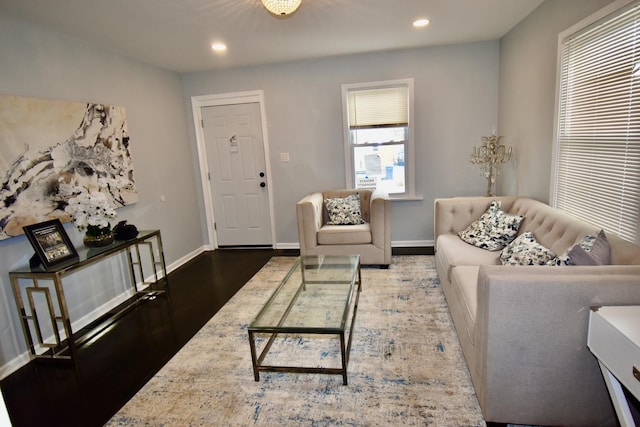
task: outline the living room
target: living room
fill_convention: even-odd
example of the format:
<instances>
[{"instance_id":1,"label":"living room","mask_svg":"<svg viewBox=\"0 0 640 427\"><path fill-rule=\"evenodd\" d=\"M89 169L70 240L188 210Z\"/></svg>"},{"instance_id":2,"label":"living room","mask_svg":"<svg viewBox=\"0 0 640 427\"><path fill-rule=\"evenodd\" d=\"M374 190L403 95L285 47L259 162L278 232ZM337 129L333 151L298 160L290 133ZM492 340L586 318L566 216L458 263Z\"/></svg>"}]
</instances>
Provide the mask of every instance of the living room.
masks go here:
<instances>
[{"instance_id":1,"label":"living room","mask_svg":"<svg viewBox=\"0 0 640 427\"><path fill-rule=\"evenodd\" d=\"M514 151L514 161L506 166L498 183L498 194L520 194L545 202L549 200L555 107L558 34L611 2L607 0L545 0L522 21L499 39L242 67L182 73L164 69L99 48L92 44L5 13L0 5L0 90L1 94L124 105L126 109L140 201L118 210L118 216L144 229L161 229L167 262L171 271L203 251L212 249L208 231L190 97L263 90L268 130L276 248L295 248L298 240L294 204L306 194L319 189L342 188L345 182L343 132L340 90L341 84L407 78L415 80L415 180L416 198L392 203L392 240L395 247L433 247L433 202L435 198L484 194L486 184L468 158L473 146L495 126ZM4 307L0 315L0 377L4 377L28 361L8 276L9 271L27 263L33 252L25 236L0 241L0 296ZM65 229L76 243L82 238L70 224ZM290 162L281 162L279 153L290 153Z\"/></svg>"}]
</instances>

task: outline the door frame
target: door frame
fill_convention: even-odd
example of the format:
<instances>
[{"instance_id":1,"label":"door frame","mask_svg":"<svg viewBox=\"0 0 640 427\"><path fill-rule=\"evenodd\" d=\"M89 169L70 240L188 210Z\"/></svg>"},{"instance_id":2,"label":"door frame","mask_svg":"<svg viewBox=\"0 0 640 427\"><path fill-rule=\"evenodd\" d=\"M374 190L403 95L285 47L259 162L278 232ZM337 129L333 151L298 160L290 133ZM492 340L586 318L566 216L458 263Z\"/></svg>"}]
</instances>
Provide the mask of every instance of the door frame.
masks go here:
<instances>
[{"instance_id":1,"label":"door frame","mask_svg":"<svg viewBox=\"0 0 640 427\"><path fill-rule=\"evenodd\" d=\"M273 198L270 160L266 118L264 104L264 94L262 90L195 96L191 97L192 108L197 146L201 180L201 185L205 211L207 235L207 244L210 249L218 249L218 243L217 234L214 226L215 222L215 214L211 192L211 182L209 178L209 169L203 124L202 108L216 106L239 104L258 103L260 108L262 135L265 158L269 210L270 214L271 241L272 248L275 247L275 224L273 208Z\"/></svg>"}]
</instances>

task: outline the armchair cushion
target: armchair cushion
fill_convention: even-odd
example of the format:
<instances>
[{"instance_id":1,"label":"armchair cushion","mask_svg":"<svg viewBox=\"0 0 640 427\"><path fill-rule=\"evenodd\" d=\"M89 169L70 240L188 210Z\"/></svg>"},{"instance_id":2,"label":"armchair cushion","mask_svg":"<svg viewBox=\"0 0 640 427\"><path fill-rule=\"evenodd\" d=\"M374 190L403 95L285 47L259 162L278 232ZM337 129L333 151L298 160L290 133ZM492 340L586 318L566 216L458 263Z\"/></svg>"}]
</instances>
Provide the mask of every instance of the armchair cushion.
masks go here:
<instances>
[{"instance_id":1,"label":"armchair cushion","mask_svg":"<svg viewBox=\"0 0 640 427\"><path fill-rule=\"evenodd\" d=\"M349 225L327 225L321 228L318 232L318 244L323 245L337 245L360 244L371 244L372 240L370 224L366 223L367 224Z\"/></svg>"}]
</instances>

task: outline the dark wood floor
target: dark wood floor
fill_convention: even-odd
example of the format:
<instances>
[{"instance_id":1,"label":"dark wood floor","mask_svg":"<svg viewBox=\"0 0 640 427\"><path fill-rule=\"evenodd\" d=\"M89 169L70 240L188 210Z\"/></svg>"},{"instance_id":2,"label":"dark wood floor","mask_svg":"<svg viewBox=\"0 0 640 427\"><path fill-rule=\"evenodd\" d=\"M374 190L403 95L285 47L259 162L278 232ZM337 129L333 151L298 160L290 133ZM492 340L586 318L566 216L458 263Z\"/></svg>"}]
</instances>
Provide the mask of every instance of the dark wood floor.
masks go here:
<instances>
[{"instance_id":1,"label":"dark wood floor","mask_svg":"<svg viewBox=\"0 0 640 427\"><path fill-rule=\"evenodd\" d=\"M76 367L69 363L31 362L0 382L13 427L30 426L101 426L113 416L259 269L274 255L284 255L272 250L218 250L202 254L169 275L170 303L164 297L142 302L121 318L98 339L80 347Z\"/></svg>"}]
</instances>

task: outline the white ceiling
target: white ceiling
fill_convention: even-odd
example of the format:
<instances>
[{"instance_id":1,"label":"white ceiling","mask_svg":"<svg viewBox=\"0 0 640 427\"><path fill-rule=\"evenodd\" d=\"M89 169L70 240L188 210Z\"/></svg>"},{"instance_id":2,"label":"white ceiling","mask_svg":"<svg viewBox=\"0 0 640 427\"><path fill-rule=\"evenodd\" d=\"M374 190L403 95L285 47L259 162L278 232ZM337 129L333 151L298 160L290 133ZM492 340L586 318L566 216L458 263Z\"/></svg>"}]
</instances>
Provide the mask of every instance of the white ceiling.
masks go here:
<instances>
[{"instance_id":1,"label":"white ceiling","mask_svg":"<svg viewBox=\"0 0 640 427\"><path fill-rule=\"evenodd\" d=\"M259 0L0 0L0 13L56 30L130 57L181 73L395 49L451 44L499 39L540 4L543 0L304 0L296 13L286 18L274 17L265 10ZM215 54L209 46L216 41L224 42L229 49L222 54ZM411 24L416 18L431 19L430 25L422 29L414 29Z\"/></svg>"}]
</instances>

